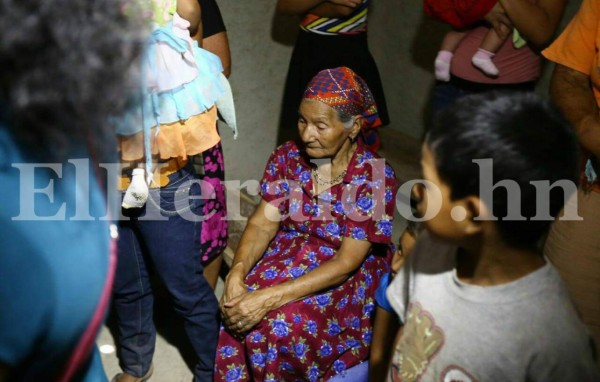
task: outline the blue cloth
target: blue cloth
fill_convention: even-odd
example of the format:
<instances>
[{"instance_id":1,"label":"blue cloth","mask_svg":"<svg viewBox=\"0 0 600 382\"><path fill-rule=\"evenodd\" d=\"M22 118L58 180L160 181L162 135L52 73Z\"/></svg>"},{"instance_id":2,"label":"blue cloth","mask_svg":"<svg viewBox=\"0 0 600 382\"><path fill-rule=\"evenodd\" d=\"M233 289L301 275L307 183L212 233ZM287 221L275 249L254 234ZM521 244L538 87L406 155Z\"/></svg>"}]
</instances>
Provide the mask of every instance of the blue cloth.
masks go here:
<instances>
[{"instance_id":1,"label":"blue cloth","mask_svg":"<svg viewBox=\"0 0 600 382\"><path fill-rule=\"evenodd\" d=\"M186 332L198 358L194 373L196 381L212 381L215 353L219 328L217 321L218 304L212 289L204 278L199 245L201 222L192 218L202 215L203 203L198 197L201 191L192 166L188 165L179 171L169 175L170 181L167 187L152 189L144 208L128 210L129 219L120 221L118 247L119 258L114 286L114 308L118 318L121 350L120 359L123 371L138 377L145 375L150 367L155 345L156 331L152 321L153 311L153 298L149 272L151 265L173 298L175 312L184 319ZM164 220L157 220L158 215Z\"/></svg>"},{"instance_id":2,"label":"blue cloth","mask_svg":"<svg viewBox=\"0 0 600 382\"><path fill-rule=\"evenodd\" d=\"M390 273L385 273L382 277L378 288L375 293L375 298L377 303L379 307L391 313L395 313L388 300L386 295L386 291L392 279Z\"/></svg>"},{"instance_id":3,"label":"blue cloth","mask_svg":"<svg viewBox=\"0 0 600 382\"><path fill-rule=\"evenodd\" d=\"M141 107L133 107L125 117L117 122L117 134L127 136L135 134L145 129L147 130L160 124L167 124L188 119L193 116L203 113L212 107L219 98L225 91L219 77L223 69L219 57L212 53L199 47L194 40L193 52L199 74L194 80L175 89L156 93L150 92L146 89L141 89L142 97L134 104ZM173 34L171 21L167 26L155 30L150 37L144 57L145 62L149 63L150 67L154 67L154 47L159 42L166 43L173 49L181 53L185 51L187 46L186 41Z\"/></svg>"},{"instance_id":4,"label":"blue cloth","mask_svg":"<svg viewBox=\"0 0 600 382\"><path fill-rule=\"evenodd\" d=\"M368 379L369 362L365 361L342 372L329 379L328 382L368 382L369 378Z\"/></svg>"},{"instance_id":5,"label":"blue cloth","mask_svg":"<svg viewBox=\"0 0 600 382\"><path fill-rule=\"evenodd\" d=\"M168 91L152 92L147 89L147 84L142 84L138 99L132 100L133 106L124 117L115 121L117 134L125 136L129 136L144 131L144 155L146 159L146 174L152 174L152 158L150 139L151 129L161 124L167 124L189 119L191 117L205 112L212 107L225 91L219 75L223 70L220 58L214 54L199 47L197 42L193 41L192 49L198 72L198 76L190 82ZM164 43L174 50L182 54L186 51L187 43L184 39L175 35L173 28L173 19L165 27L157 28L149 37L142 63L142 79L146 78L146 63L151 70L155 70L155 53L156 45L160 42ZM173 72L179 68L170 68Z\"/></svg>"},{"instance_id":6,"label":"blue cloth","mask_svg":"<svg viewBox=\"0 0 600 382\"><path fill-rule=\"evenodd\" d=\"M6 128L0 125L0 249L0 363L7 364L11 370L8 380L49 381L63 370L76 345L86 329L97 307L106 279L109 262L109 233L107 220L73 220L75 213L82 214L85 206L90 206L90 216L103 216L105 204L92 172L77 179L74 164L56 164L58 170L63 169L60 177L50 168L38 168L32 173L16 168L29 161L20 151ZM72 381L107 381L101 365L92 353L87 363ZM33 220L26 216L28 207L39 216L57 216L57 220ZM53 192L52 198L39 192L32 196L32 185L39 191L47 187ZM86 153L82 149L79 155L73 153L72 158L83 158ZM84 203L75 209L76 202ZM85 185L89 181L89 191ZM65 217L60 217L63 210Z\"/></svg>"}]
</instances>

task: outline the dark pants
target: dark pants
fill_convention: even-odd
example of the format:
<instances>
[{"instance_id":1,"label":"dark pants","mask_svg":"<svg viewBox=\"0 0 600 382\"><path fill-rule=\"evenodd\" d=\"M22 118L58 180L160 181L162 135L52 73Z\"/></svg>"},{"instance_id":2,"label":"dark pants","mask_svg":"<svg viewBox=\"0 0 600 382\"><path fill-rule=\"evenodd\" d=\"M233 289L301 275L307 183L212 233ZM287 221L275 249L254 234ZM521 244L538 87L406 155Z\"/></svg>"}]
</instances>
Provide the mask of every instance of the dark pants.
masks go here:
<instances>
[{"instance_id":1,"label":"dark pants","mask_svg":"<svg viewBox=\"0 0 600 382\"><path fill-rule=\"evenodd\" d=\"M119 329L120 361L122 369L133 376L141 377L149 370L155 347L156 332L153 322L153 298L148 269L150 262L173 299L175 310L184 320L185 329L198 358L194 373L197 381L212 381L215 352L218 334L217 301L213 291L204 278L199 245L201 221L193 221L194 214L201 214L202 202L191 197L200 195L200 186L192 182L197 178L189 166L169 176L171 182L164 188L151 190L146 206L137 211L127 212L130 218L119 223L118 262L114 285L114 300ZM162 215L164 220L144 220L149 216Z\"/></svg>"},{"instance_id":2,"label":"dark pants","mask_svg":"<svg viewBox=\"0 0 600 382\"><path fill-rule=\"evenodd\" d=\"M504 91L527 92L534 91L535 86L535 82L529 82L513 84L483 84L471 82L452 75L450 82L436 82L433 92L432 99L432 115L434 118L437 114L453 104L458 99L467 95L487 92L492 91Z\"/></svg>"}]
</instances>

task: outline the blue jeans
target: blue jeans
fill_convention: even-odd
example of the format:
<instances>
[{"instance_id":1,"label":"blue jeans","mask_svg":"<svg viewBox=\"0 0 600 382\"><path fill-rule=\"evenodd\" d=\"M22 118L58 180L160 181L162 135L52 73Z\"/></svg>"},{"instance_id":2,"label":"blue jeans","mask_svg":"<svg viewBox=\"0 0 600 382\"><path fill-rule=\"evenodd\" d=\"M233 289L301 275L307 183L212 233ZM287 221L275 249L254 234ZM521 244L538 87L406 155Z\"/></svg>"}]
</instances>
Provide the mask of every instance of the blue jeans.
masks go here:
<instances>
[{"instance_id":1,"label":"blue jeans","mask_svg":"<svg viewBox=\"0 0 600 382\"><path fill-rule=\"evenodd\" d=\"M114 285L114 306L119 326L120 363L123 370L129 374L138 377L145 375L150 367L155 347L156 332L153 322L153 296L147 266L152 262L153 268L173 299L175 310L184 320L185 329L198 358L194 373L196 381L212 381L215 354L218 335L218 304L212 289L204 278L199 245L201 221L193 220L193 214L201 215L202 209L201 200L191 198L200 195L200 185L193 182L197 177L189 166L169 176L170 182L165 188L151 189L147 204L141 209L126 212L129 218L119 223L118 262ZM148 215L155 216L160 215L164 220L148 219Z\"/></svg>"}]
</instances>

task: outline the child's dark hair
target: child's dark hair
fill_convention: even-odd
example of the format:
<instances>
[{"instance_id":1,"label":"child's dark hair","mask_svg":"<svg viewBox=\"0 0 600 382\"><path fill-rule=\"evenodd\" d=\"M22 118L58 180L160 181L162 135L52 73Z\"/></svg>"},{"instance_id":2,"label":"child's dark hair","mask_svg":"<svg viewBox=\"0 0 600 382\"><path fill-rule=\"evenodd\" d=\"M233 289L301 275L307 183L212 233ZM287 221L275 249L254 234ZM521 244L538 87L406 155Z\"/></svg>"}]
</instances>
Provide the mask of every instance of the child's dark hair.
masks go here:
<instances>
[{"instance_id":1,"label":"child's dark hair","mask_svg":"<svg viewBox=\"0 0 600 382\"><path fill-rule=\"evenodd\" d=\"M521 214L526 220L517 221L506 219L509 202L506 189L502 186L494 190L492 205L494 216L498 218L499 231L505 241L511 245L523 248L534 248L548 231L551 220L531 220L536 214L536 188L529 182L543 180L552 184L559 180L569 180L576 185L578 178L578 148L576 139L567 121L549 103L532 93L492 92L464 97L436 117L424 140L434 156L438 174L451 188L451 197L455 199L473 195L480 196L479 166L471 160L489 158L493 160L493 184L506 179L515 181L519 185L521 196ZM555 187L550 192L549 198L550 204L548 213L554 218L559 213L567 196L561 187Z\"/></svg>"}]
</instances>

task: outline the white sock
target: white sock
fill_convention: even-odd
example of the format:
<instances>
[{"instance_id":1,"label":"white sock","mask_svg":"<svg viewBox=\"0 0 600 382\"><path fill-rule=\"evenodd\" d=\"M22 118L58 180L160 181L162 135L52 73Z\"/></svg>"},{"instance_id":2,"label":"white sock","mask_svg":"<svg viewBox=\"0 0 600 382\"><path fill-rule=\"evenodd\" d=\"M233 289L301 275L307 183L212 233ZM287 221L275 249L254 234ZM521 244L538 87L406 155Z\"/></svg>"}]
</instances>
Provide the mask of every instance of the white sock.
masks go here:
<instances>
[{"instance_id":1,"label":"white sock","mask_svg":"<svg viewBox=\"0 0 600 382\"><path fill-rule=\"evenodd\" d=\"M486 50L479 48L477 53L472 57L472 61L473 65L479 69L485 74L492 77L496 77L499 75L499 71L495 64L493 63L492 59L495 55L495 54Z\"/></svg>"},{"instance_id":2,"label":"white sock","mask_svg":"<svg viewBox=\"0 0 600 382\"><path fill-rule=\"evenodd\" d=\"M143 207L147 200L149 193L149 189L147 184L145 180L145 173L144 169L138 168L133 170L132 179L123 199L122 207L126 209L133 208L139 208Z\"/></svg>"},{"instance_id":3,"label":"white sock","mask_svg":"<svg viewBox=\"0 0 600 382\"><path fill-rule=\"evenodd\" d=\"M435 78L440 81L448 82L450 79L450 73L451 61L453 56L453 52L448 51L444 50L439 51L435 60L435 64L434 68Z\"/></svg>"}]
</instances>

